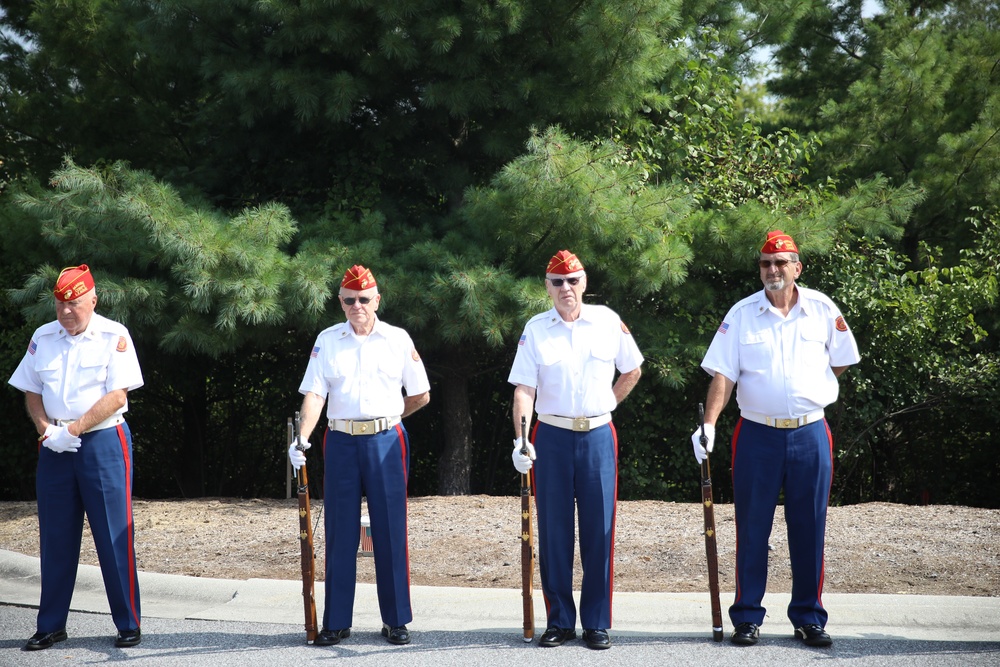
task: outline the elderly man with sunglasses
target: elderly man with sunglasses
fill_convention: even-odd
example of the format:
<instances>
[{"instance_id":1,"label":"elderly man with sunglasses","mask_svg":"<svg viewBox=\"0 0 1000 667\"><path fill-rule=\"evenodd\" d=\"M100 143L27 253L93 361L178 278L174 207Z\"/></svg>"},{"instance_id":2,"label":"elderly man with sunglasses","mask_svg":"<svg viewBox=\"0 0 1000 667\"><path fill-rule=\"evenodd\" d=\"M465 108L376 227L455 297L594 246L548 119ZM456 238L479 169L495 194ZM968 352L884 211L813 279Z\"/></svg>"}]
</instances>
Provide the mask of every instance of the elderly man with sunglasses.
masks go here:
<instances>
[{"instance_id":1,"label":"elderly man with sunglasses","mask_svg":"<svg viewBox=\"0 0 1000 667\"><path fill-rule=\"evenodd\" d=\"M643 358L629 331L618 315L607 307L582 304L588 278L578 257L564 249L551 258L546 270L546 286L554 308L529 320L519 341L509 380L514 385L513 420L517 436L511 458L520 473L531 472L538 517L539 568L547 613L547 627L538 645L552 648L576 637L576 608L573 596L574 545L574 510L578 508L580 552L583 571L580 601L580 616L585 644L591 649L607 649L612 645L608 630L612 621L613 559L617 493L618 437L610 413L629 394L639 380ZM520 426L522 415L529 424L534 409L539 414L523 455Z\"/></svg>"},{"instance_id":2,"label":"elderly man with sunglasses","mask_svg":"<svg viewBox=\"0 0 1000 667\"><path fill-rule=\"evenodd\" d=\"M825 629L828 615L822 604L825 527L833 464L833 439L823 411L838 398L838 377L861 358L854 338L838 307L822 293L795 284L803 269L794 240L779 229L768 233L760 254L759 267L763 290L738 302L724 318L701 365L713 377L708 392L705 411L706 449L700 445L700 428L691 437L698 463L713 449L716 421L736 387L740 415L732 439L732 464L737 548L735 601L728 611L734 627L731 642L740 646L756 645L765 614L762 602L766 587L769 537L779 496L784 490L784 511L792 573L792 591L787 613L796 637L808 646L825 647L833 643Z\"/></svg>"},{"instance_id":3,"label":"elderly man with sunglasses","mask_svg":"<svg viewBox=\"0 0 1000 667\"><path fill-rule=\"evenodd\" d=\"M326 402L328 426L323 433L325 530L326 537L325 604L322 627L314 643L319 646L333 645L350 636L355 596L357 554L360 537L361 496L366 496L371 525L378 600L383 623L381 633L391 644L407 644L411 640L406 624L413 620L410 601L407 522L407 485L410 456L408 433L400 421L428 403L430 386L425 368L408 333L382 321L376 315L381 299L373 273L359 264L347 270L341 284L339 299L347 321L324 330L317 336L299 392L305 395L301 408L301 436L289 449L289 459L296 469L305 464L308 441Z\"/></svg>"}]
</instances>

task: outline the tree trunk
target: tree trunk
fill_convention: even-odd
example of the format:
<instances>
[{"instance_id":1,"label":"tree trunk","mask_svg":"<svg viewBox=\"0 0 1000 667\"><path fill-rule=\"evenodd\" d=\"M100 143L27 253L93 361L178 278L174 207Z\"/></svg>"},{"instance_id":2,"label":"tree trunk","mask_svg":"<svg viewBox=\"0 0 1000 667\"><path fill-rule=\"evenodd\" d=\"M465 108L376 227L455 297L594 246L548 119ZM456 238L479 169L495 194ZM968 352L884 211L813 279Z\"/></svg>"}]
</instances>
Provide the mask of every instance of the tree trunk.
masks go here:
<instances>
[{"instance_id":1,"label":"tree trunk","mask_svg":"<svg viewBox=\"0 0 1000 667\"><path fill-rule=\"evenodd\" d=\"M441 382L443 397L442 415L444 430L444 449L440 457L438 491L439 495L469 495L471 487L471 423L468 374L463 373L464 364L459 363L455 366L449 367Z\"/></svg>"},{"instance_id":2,"label":"tree trunk","mask_svg":"<svg viewBox=\"0 0 1000 667\"><path fill-rule=\"evenodd\" d=\"M183 435L178 451L179 457L174 469L181 496L185 498L196 498L205 496L206 487L205 462L206 445L203 436L207 431L207 422L208 418L206 380L201 374L197 374L186 384L186 389L181 406L182 431Z\"/></svg>"}]
</instances>

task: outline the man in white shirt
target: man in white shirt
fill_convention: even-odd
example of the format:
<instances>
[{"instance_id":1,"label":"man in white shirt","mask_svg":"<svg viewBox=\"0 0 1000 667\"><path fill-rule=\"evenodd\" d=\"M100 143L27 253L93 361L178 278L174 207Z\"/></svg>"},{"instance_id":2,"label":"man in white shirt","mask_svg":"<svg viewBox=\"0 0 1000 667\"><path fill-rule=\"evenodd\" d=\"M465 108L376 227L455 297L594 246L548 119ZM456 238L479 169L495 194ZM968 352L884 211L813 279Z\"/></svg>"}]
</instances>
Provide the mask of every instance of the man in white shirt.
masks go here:
<instances>
[{"instance_id":1,"label":"man in white shirt","mask_svg":"<svg viewBox=\"0 0 1000 667\"><path fill-rule=\"evenodd\" d=\"M305 448L326 402L328 425L323 437L326 552L325 605L322 628L313 643L322 647L335 644L350 636L355 595L357 550L359 545L361 496L366 496L372 534L378 599L383 622L382 635L392 644L408 644L411 638L406 626L411 620L407 526L407 485L410 456L408 434L400 420L428 404L430 387L425 368L409 335L403 329L387 324L375 316L381 299L373 273L359 264L347 269L338 296L347 321L324 330L317 337L299 390L303 395L300 440ZM305 464L306 456L293 442L288 455L295 469Z\"/></svg>"},{"instance_id":2,"label":"man in white shirt","mask_svg":"<svg viewBox=\"0 0 1000 667\"><path fill-rule=\"evenodd\" d=\"M77 573L85 512L92 531L114 623L118 630L114 645L125 648L140 643L140 601L135 558L132 501L133 458L130 428L124 420L128 392L144 385L134 346L127 328L95 313L98 297L92 273L86 264L62 270L55 284L56 320L36 329L24 357L8 382L25 393L27 410L40 437L36 485L40 535L41 592L36 634L25 644L25 650L42 650L67 639L66 624Z\"/></svg>"},{"instance_id":3,"label":"man in white shirt","mask_svg":"<svg viewBox=\"0 0 1000 667\"><path fill-rule=\"evenodd\" d=\"M579 538L583 578L579 603L584 642L592 649L609 649L613 585L613 551L617 495L618 438L610 413L638 383L643 358L627 327L610 308L582 303L588 280L580 259L566 249L552 257L546 269L546 286L554 307L528 321L520 340L508 381L514 385L513 416L516 436L512 457L516 469L523 474L531 471L538 517L539 570L547 611L547 627L538 645L552 648L576 637L576 607L573 597L574 501L579 512ZM522 415L530 425L533 410L539 414L526 446L530 454L523 456L520 429Z\"/></svg>"},{"instance_id":4,"label":"man in white shirt","mask_svg":"<svg viewBox=\"0 0 1000 667\"><path fill-rule=\"evenodd\" d=\"M795 284L803 269L795 240L780 230L769 232L760 254L759 267L763 290L733 305L717 331L701 365L712 377L704 410L708 450L699 443L700 428L691 437L699 464L713 447L716 420L728 402L735 384L741 416L731 438L737 551L735 600L729 611L734 630L730 641L741 646L757 644L765 613L762 601L766 589L768 544L779 494L784 490L784 509L793 581L791 599L787 612L797 637L809 646L824 647L833 643L825 628L828 615L822 604L825 528L833 464L833 439L823 409L838 398L838 375L860 359L856 342L837 306L824 294Z\"/></svg>"}]
</instances>

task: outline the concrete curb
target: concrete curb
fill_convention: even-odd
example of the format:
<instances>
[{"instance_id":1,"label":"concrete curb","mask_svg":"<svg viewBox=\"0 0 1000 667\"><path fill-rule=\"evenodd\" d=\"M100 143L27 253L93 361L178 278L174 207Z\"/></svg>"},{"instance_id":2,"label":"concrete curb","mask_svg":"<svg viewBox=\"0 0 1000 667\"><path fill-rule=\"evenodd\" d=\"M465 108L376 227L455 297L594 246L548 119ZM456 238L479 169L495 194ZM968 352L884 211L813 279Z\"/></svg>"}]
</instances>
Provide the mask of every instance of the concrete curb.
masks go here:
<instances>
[{"instance_id":1,"label":"concrete curb","mask_svg":"<svg viewBox=\"0 0 1000 667\"><path fill-rule=\"evenodd\" d=\"M827 594L823 601L831 616L827 628L835 638L908 639L929 641L996 641L1000 632L1000 597ZM299 625L304 621L301 582L257 579L233 580L189 577L139 572L142 615L160 618L258 622ZM411 593L415 620L408 626L415 631L443 631L522 632L520 590L414 586ZM615 593L613 635L711 636L711 615L708 593ZM39 559L0 549L0 603L34 607L39 603ZM71 607L74 611L109 613L99 568L81 564ZM353 627L377 629L381 627L374 584L357 584ZM761 635L791 636L792 630L783 613L790 599L788 594L768 594L764 601L769 610ZM544 631L544 606L540 591L535 591L536 627ZM723 592L724 627L728 635L732 628L725 611L733 593ZM315 592L321 618L323 606L323 582L317 582Z\"/></svg>"}]
</instances>

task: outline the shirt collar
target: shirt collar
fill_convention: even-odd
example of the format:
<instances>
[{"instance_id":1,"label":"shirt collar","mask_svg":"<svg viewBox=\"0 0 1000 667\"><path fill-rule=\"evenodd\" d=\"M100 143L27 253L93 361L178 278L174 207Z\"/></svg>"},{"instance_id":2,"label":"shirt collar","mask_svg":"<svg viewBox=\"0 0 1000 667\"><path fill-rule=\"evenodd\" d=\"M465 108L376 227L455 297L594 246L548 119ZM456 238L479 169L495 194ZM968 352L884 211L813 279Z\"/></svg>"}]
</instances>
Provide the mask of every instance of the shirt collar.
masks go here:
<instances>
[{"instance_id":1,"label":"shirt collar","mask_svg":"<svg viewBox=\"0 0 1000 667\"><path fill-rule=\"evenodd\" d=\"M96 335L97 329L95 326L97 316L95 312L91 317L85 330L75 336L68 334L67 330L59 323L58 335L71 340L93 339Z\"/></svg>"},{"instance_id":2,"label":"shirt collar","mask_svg":"<svg viewBox=\"0 0 1000 667\"><path fill-rule=\"evenodd\" d=\"M804 299L802 290L796 285L797 300L789 312L790 314L799 308L803 314L807 315L814 314L810 307L808 300ZM766 295L766 290L762 289L757 295L755 315L759 316L769 311L773 307Z\"/></svg>"},{"instance_id":3,"label":"shirt collar","mask_svg":"<svg viewBox=\"0 0 1000 667\"><path fill-rule=\"evenodd\" d=\"M375 323L371 331L367 336L379 335L386 338L385 331L385 324L375 315ZM344 322L344 327L341 334L341 338L345 337L348 335L354 335L356 338L360 336L354 332L353 326L349 320Z\"/></svg>"},{"instance_id":4,"label":"shirt collar","mask_svg":"<svg viewBox=\"0 0 1000 667\"><path fill-rule=\"evenodd\" d=\"M547 324L550 327L560 323L569 324L564 321L554 306L548 311ZM575 322L580 322L584 321L590 323L594 321L591 316L593 312L589 305L585 303L581 305L581 310L580 315Z\"/></svg>"}]
</instances>

